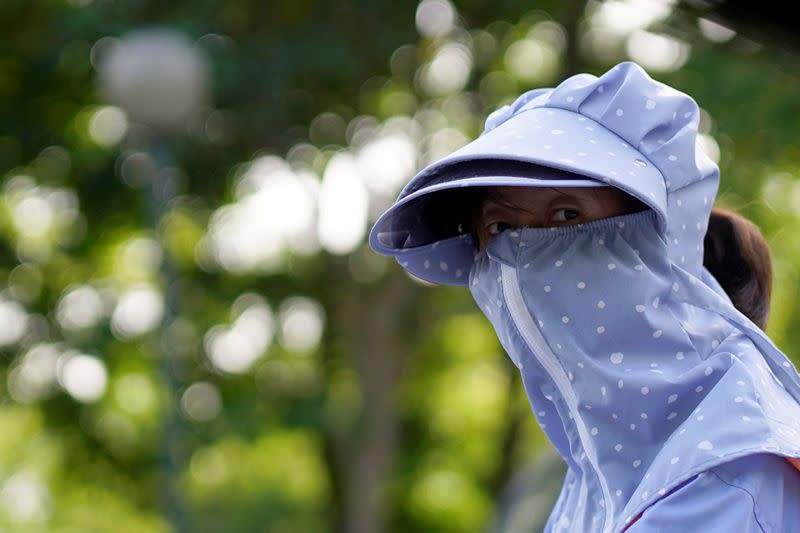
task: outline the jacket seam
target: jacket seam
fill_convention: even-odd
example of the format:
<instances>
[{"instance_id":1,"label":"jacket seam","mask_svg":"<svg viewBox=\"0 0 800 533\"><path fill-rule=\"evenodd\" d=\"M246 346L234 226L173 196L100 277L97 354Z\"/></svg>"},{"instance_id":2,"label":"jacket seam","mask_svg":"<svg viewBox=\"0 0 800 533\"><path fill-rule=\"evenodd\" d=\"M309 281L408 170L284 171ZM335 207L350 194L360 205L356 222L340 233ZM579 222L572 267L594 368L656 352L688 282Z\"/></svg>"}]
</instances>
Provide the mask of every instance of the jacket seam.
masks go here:
<instances>
[{"instance_id":1,"label":"jacket seam","mask_svg":"<svg viewBox=\"0 0 800 533\"><path fill-rule=\"evenodd\" d=\"M723 483L728 486L734 488L738 489L742 491L749 496L752 503L752 510L753 518L755 522L758 526L762 533L767 533L764 527L758 517L756 510L756 504L755 497L745 488L735 484L729 482L722 478L718 473L712 469L707 471L712 474Z\"/></svg>"}]
</instances>

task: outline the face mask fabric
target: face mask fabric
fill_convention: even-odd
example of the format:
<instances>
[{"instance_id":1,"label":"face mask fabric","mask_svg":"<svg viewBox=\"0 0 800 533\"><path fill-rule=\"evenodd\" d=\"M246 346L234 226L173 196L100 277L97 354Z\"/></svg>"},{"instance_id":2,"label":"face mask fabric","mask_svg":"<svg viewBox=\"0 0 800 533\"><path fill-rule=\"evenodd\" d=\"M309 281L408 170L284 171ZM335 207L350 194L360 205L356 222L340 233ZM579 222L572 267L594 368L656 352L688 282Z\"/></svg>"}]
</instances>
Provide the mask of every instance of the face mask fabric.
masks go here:
<instances>
[{"instance_id":1,"label":"face mask fabric","mask_svg":"<svg viewBox=\"0 0 800 533\"><path fill-rule=\"evenodd\" d=\"M800 374L767 334L735 307L727 293L704 265L704 243L719 184L719 167L696 146L701 109L690 96L653 79L638 65L627 60L599 76L575 74L551 89L532 89L490 114L480 137L420 171L376 222L369 236L372 249L394 257L405 271L432 283L467 287L518 371L536 420L569 468L545 531L616 533L642 526L647 513L710 471L753 456L774 458L794 476L793 460L800 458ZM428 224L425 213L450 209L440 191L476 186L559 186L560 181L544 174L533 178L513 170L521 165L535 169L546 167L619 189L643 204L637 212L555 227L515 227L497 233L482 251L460 224ZM717 521L703 531L728 531ZM792 507L776 503L780 513Z\"/></svg>"},{"instance_id":2,"label":"face mask fabric","mask_svg":"<svg viewBox=\"0 0 800 533\"><path fill-rule=\"evenodd\" d=\"M570 468L559 503L573 513L564 516L570 531L593 531L624 526L649 503L715 462L756 450L798 452L800 409L763 359L755 344L735 325L711 308L721 298L713 291L691 291L693 277L671 264L665 239L659 235L655 212L648 210L579 225L554 228L518 228L501 232L475 259L468 281L474 299L494 327L503 346L519 370L536 420ZM731 424L715 423L730 418Z\"/></svg>"}]
</instances>

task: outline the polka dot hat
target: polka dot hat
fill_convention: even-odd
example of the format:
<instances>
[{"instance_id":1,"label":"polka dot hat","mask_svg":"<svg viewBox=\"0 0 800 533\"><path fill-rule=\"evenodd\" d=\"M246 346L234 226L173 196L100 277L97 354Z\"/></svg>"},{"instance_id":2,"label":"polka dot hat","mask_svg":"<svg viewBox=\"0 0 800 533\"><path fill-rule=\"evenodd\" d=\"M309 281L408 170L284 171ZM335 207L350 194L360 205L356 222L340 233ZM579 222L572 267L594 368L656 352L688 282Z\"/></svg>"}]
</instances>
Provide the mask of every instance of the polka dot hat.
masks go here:
<instances>
[{"instance_id":1,"label":"polka dot hat","mask_svg":"<svg viewBox=\"0 0 800 533\"><path fill-rule=\"evenodd\" d=\"M376 252L393 257L410 273L428 282L451 285L464 285L476 252L464 207L456 190L478 186L615 186L639 199L655 211L661 234L670 241L670 256L689 272L698 273L702 267L702 239L718 184L718 167L695 147L700 108L691 97L651 78L639 65L626 60L598 77L587 73L571 76L554 88L530 90L488 116L481 136L449 155L423 169L403 188L394 204L379 217L370 232L369 243ZM686 209L700 200L704 204ZM676 210L692 214L689 218Z\"/></svg>"}]
</instances>

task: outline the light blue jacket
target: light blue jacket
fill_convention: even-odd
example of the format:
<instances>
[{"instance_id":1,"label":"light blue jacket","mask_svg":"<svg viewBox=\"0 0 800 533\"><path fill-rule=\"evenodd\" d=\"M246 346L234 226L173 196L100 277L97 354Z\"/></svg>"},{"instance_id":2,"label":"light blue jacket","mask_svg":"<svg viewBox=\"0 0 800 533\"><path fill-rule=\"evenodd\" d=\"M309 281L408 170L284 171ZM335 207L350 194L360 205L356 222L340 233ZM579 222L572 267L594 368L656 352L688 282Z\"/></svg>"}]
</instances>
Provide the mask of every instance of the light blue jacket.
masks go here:
<instances>
[{"instance_id":1,"label":"light blue jacket","mask_svg":"<svg viewBox=\"0 0 800 533\"><path fill-rule=\"evenodd\" d=\"M644 532L685 533L689 531L716 531L749 533L791 532L800 530L800 476L794 466L775 454L760 453L742 457L701 472L648 508L636 522L626 530L630 533L640 533ZM554 530L552 522L547 530Z\"/></svg>"},{"instance_id":2,"label":"light blue jacket","mask_svg":"<svg viewBox=\"0 0 800 533\"><path fill-rule=\"evenodd\" d=\"M800 379L793 365L760 328L739 312L703 263L703 240L719 181L719 168L697 148L698 106L690 96L651 79L640 66L626 61L598 77L583 73L569 78L553 89L535 89L489 116L484 133L476 140L419 173L374 227L369 240L375 250L396 256L399 263L415 275L436 283L467 285L521 375L536 420L568 466L564 485L547 523L546 531L596 532L800 532L800 474L786 458L800 458ZM484 252L477 252L470 236L462 231L437 236L420 215L426 193L476 184L504 183L503 162L528 162L533 169L547 167L620 188L647 204L647 210L572 226L509 229L494 237ZM497 162L495 172L465 177L465 165L488 161ZM558 181L530 177L525 186L551 186Z\"/></svg>"}]
</instances>

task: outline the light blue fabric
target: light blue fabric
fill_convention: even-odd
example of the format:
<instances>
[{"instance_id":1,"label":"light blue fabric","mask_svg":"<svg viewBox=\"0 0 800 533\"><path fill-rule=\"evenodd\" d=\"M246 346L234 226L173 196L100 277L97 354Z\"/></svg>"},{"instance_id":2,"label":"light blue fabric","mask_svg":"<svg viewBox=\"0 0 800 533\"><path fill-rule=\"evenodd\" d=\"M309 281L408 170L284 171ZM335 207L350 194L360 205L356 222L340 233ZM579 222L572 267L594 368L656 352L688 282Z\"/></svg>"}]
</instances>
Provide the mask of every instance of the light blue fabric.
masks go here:
<instances>
[{"instance_id":1,"label":"light blue fabric","mask_svg":"<svg viewBox=\"0 0 800 533\"><path fill-rule=\"evenodd\" d=\"M703 265L703 239L720 177L716 165L696 149L698 107L690 97L651 79L638 65L625 61L598 78L587 74L570 77L554 89L533 91L489 116L485 134L462 150L463 162L509 150L540 165L548 162L545 152L555 150L549 162L555 168L577 172L625 190L650 206L637 213L555 228L512 228L494 237L485 251L478 252L469 235L448 238L423 247L394 251L406 270L440 283L467 283L476 302L493 325L506 352L519 369L535 418L569 467L564 485L548 522L548 531L596 532L649 531L800 531L800 519L791 498L797 494L797 472L780 456L800 458L800 377L791 363L760 328L735 309L727 295ZM448 165L436 163L436 172L418 175L399 198L421 189L429 178L446 179ZM581 159L596 146L602 139L605 157ZM520 144L497 132L512 122ZM454 278L455 269L468 274L466 281Z\"/></svg>"},{"instance_id":2,"label":"light blue fabric","mask_svg":"<svg viewBox=\"0 0 800 533\"><path fill-rule=\"evenodd\" d=\"M758 454L741 458L711 469L696 476L644 512L641 518L628 529L626 533L648 533L656 531L666 533L684 533L688 531L752 533L770 533L800 531L800 477L795 469L786 461L773 454Z\"/></svg>"},{"instance_id":3,"label":"light blue fabric","mask_svg":"<svg viewBox=\"0 0 800 533\"><path fill-rule=\"evenodd\" d=\"M667 243L659 234L654 211L646 211L560 228L522 228L501 232L477 258L470 275L470 288L477 303L492 322L505 349L520 370L527 394L540 426L568 464L569 471L560 500L556 531L620 531L640 512L692 476L736 458L762 451L800 457L800 407L781 382L797 384L797 376L790 364L759 329L702 281L670 262ZM750 336L770 349L764 354ZM692 525L676 515L675 524Z\"/></svg>"},{"instance_id":4,"label":"light blue fabric","mask_svg":"<svg viewBox=\"0 0 800 533\"><path fill-rule=\"evenodd\" d=\"M702 239L719 180L718 167L695 146L700 114L698 106L691 97L651 78L635 63L629 61L618 64L600 77L580 73L565 80L553 89L535 89L522 94L511 104L499 109L487 117L485 130L480 137L421 171L404 187L394 205L385 211L374 224L369 237L370 246L380 253L393 256L411 274L431 282L454 285L466 285L466 274L472 261L474 246L467 233L451 236L424 246L399 247L388 245L381 235L410 231L402 222L414 219L403 212L414 210L415 203L403 201L434 182L439 191L449 176L472 162L499 161L522 162L550 167L589 177L622 189L636 196L654 210L671 245L669 252L674 261L696 276L702 268ZM463 180L455 179L449 183L454 189L468 184Z\"/></svg>"}]
</instances>

